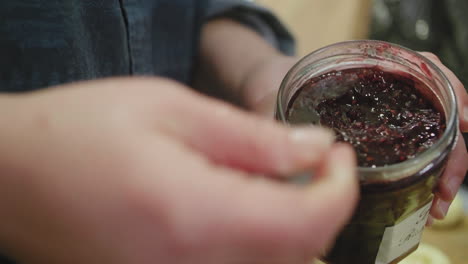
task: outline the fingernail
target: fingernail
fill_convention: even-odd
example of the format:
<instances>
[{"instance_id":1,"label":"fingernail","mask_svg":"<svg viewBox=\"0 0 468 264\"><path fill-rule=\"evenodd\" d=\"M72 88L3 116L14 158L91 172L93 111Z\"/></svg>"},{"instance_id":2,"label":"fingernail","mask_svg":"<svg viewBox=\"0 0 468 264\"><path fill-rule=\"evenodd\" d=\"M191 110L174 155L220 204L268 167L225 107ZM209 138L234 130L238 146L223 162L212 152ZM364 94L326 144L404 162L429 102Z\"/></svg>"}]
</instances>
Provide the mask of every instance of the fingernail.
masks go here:
<instances>
[{"instance_id":1,"label":"fingernail","mask_svg":"<svg viewBox=\"0 0 468 264\"><path fill-rule=\"evenodd\" d=\"M326 150L332 145L334 141L334 137L331 131L322 128L314 127L310 127L306 128L296 128L291 131L289 135L289 140L292 145L294 149L301 157L311 159L315 158L320 155L323 155L322 151Z\"/></svg>"},{"instance_id":2,"label":"fingernail","mask_svg":"<svg viewBox=\"0 0 468 264\"><path fill-rule=\"evenodd\" d=\"M343 143L338 143L334 149L332 154L331 152L329 156L337 158L340 162L340 164L338 167L335 163L331 164L330 164L333 171L333 173L330 173L333 177L341 179L349 178L348 177L353 174L350 171L351 166L355 166L354 162L351 158L353 153L352 152L351 147Z\"/></svg>"},{"instance_id":3,"label":"fingernail","mask_svg":"<svg viewBox=\"0 0 468 264\"><path fill-rule=\"evenodd\" d=\"M446 214L447 215L449 207L450 207L451 202L447 202L439 199L438 202L437 207L442 218L445 218Z\"/></svg>"},{"instance_id":4,"label":"fingernail","mask_svg":"<svg viewBox=\"0 0 468 264\"><path fill-rule=\"evenodd\" d=\"M431 227L433 224L434 220L432 216L430 215L429 215L426 223L426 227Z\"/></svg>"},{"instance_id":5,"label":"fingernail","mask_svg":"<svg viewBox=\"0 0 468 264\"><path fill-rule=\"evenodd\" d=\"M468 106L465 106L463 110L464 120L468 122Z\"/></svg>"},{"instance_id":6,"label":"fingernail","mask_svg":"<svg viewBox=\"0 0 468 264\"><path fill-rule=\"evenodd\" d=\"M449 177L446 184L447 188L450 192L450 198L452 198L453 199L456 195L460 186L459 180L455 177Z\"/></svg>"}]
</instances>

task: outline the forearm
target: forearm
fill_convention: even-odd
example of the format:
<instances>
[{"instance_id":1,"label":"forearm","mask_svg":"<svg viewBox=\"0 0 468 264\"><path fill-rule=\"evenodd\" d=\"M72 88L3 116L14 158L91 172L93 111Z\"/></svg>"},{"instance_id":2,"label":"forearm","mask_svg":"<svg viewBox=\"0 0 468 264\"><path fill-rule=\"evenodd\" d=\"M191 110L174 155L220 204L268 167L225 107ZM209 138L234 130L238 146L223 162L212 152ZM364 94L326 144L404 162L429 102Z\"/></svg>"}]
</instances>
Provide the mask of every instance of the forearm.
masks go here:
<instances>
[{"instance_id":1,"label":"forearm","mask_svg":"<svg viewBox=\"0 0 468 264\"><path fill-rule=\"evenodd\" d=\"M2 94L0 92L0 220L0 253L4 254L11 251L13 246L13 238L18 236L15 227L16 221L14 216L18 214L20 208L18 208L18 196L23 194L18 190L18 186L25 185L19 174L14 176L17 166L13 165L15 157L19 154L13 148L20 143L12 139L12 135L22 133L15 128L18 116L15 110L14 96Z\"/></svg>"},{"instance_id":2,"label":"forearm","mask_svg":"<svg viewBox=\"0 0 468 264\"><path fill-rule=\"evenodd\" d=\"M25 94L10 94L0 93L0 197L4 186L12 177L11 175L18 173L18 169L25 169L27 167L23 165L29 161L25 159L31 157L33 150L27 145L35 140L33 137L34 133L32 126L26 126L30 117L27 113L29 110L30 96Z\"/></svg>"},{"instance_id":3,"label":"forearm","mask_svg":"<svg viewBox=\"0 0 468 264\"><path fill-rule=\"evenodd\" d=\"M2 200L3 188L5 185L7 180L10 176L13 156L16 156L12 149L16 143L12 141L12 134L18 134L19 131L15 131L15 126L17 122L18 114L15 110L15 100L14 98L18 95L9 95L0 93L0 200Z\"/></svg>"},{"instance_id":4,"label":"forearm","mask_svg":"<svg viewBox=\"0 0 468 264\"><path fill-rule=\"evenodd\" d=\"M57 146L50 145L40 150L33 145L41 143L40 129L46 129L47 123L46 118L39 118L40 114L36 107L32 94L0 94L0 220L0 254L6 254L10 257L22 255L22 251L26 246L37 242L38 237L31 237L29 232L33 229L38 227L36 223L27 225L33 219L32 215L39 210L47 210L36 205L37 200L30 197L37 197L38 186L41 181L41 177L31 177L31 172L38 173L41 169L39 160L47 155L47 150L53 149Z\"/></svg>"},{"instance_id":5,"label":"forearm","mask_svg":"<svg viewBox=\"0 0 468 264\"><path fill-rule=\"evenodd\" d=\"M249 78L255 75L259 69L273 61L282 59L293 60L283 55L263 39L260 35L248 28L234 21L227 19L218 19L208 23L203 27L200 50L200 63L197 79L215 79L220 86L224 88L226 92L239 98L250 108L253 100L265 91L249 88Z\"/></svg>"}]
</instances>

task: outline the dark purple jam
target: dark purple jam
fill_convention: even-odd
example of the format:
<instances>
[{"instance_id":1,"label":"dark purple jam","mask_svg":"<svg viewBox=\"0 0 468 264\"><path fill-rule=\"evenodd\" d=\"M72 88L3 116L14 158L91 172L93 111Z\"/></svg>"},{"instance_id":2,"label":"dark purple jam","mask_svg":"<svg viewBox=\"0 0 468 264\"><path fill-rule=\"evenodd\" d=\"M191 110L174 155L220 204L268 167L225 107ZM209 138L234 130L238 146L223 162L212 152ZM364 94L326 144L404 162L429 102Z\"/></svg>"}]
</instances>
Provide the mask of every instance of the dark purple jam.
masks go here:
<instances>
[{"instance_id":1,"label":"dark purple jam","mask_svg":"<svg viewBox=\"0 0 468 264\"><path fill-rule=\"evenodd\" d=\"M331 128L335 131L338 141L348 142L353 145L357 152L359 167L374 167L398 163L412 158L417 154L429 148L440 138L445 128L444 116L429 99L432 94L424 94L420 91L430 91L422 81L402 75L383 71L376 68L357 68L331 72L308 80L296 93L291 100L287 113L287 118L290 123L314 123Z\"/></svg>"}]
</instances>

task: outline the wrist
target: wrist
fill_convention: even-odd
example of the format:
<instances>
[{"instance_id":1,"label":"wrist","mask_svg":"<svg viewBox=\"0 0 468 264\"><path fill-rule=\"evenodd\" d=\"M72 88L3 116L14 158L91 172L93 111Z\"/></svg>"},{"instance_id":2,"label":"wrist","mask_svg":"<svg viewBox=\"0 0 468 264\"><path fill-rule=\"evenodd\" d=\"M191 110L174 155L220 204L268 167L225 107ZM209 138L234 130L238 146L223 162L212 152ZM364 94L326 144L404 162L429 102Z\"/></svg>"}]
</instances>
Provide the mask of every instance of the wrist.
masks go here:
<instances>
[{"instance_id":1,"label":"wrist","mask_svg":"<svg viewBox=\"0 0 468 264\"><path fill-rule=\"evenodd\" d=\"M201 67L205 70L199 70L200 74L199 79L214 79L217 84L235 97L242 99L243 94L241 90L256 70L262 68L269 61L277 57L279 58L284 57L278 50L265 40L256 32L233 20L226 18L220 18L211 21L205 24L202 31L200 55Z\"/></svg>"}]
</instances>

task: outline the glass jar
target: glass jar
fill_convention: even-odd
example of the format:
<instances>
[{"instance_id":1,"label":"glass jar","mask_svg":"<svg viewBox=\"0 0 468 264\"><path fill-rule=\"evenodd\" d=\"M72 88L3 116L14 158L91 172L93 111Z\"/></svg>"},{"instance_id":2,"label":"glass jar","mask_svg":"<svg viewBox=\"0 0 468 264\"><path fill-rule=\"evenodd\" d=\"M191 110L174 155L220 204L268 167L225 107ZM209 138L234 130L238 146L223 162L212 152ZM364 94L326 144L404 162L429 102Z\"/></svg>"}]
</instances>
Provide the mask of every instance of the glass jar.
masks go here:
<instances>
[{"instance_id":1,"label":"glass jar","mask_svg":"<svg viewBox=\"0 0 468 264\"><path fill-rule=\"evenodd\" d=\"M290 122L287 118L288 106L296 93L309 79L334 71L356 68L372 68L376 67L385 72L408 76L418 80L425 85L424 92L445 117L446 128L440 138L428 149L418 154L413 158L399 163L376 167L358 167L360 183L360 201L351 220L337 238L335 245L324 259L329 264L347 264L351 263L368 264L380 264L397 263L416 249L419 244L432 202L434 189L446 165L448 156L455 144L458 133L458 116L455 95L450 82L438 67L420 54L400 46L380 41L349 41L335 44L321 49L305 57L290 70L283 81L279 91L277 101L276 118L288 124L303 123L315 123L311 120L306 121Z\"/></svg>"}]
</instances>

